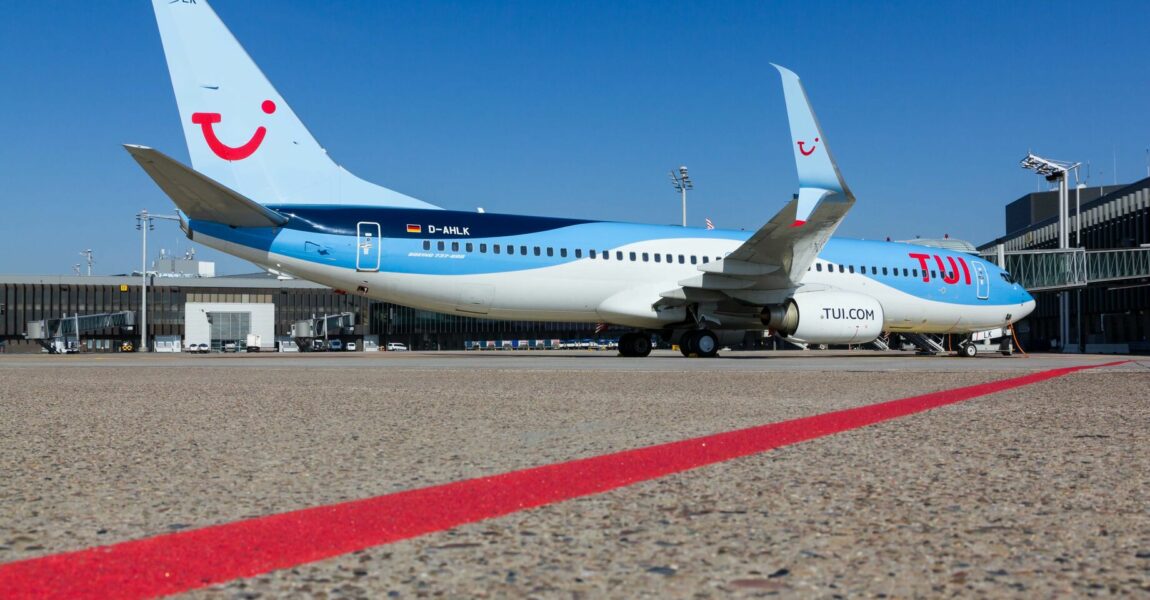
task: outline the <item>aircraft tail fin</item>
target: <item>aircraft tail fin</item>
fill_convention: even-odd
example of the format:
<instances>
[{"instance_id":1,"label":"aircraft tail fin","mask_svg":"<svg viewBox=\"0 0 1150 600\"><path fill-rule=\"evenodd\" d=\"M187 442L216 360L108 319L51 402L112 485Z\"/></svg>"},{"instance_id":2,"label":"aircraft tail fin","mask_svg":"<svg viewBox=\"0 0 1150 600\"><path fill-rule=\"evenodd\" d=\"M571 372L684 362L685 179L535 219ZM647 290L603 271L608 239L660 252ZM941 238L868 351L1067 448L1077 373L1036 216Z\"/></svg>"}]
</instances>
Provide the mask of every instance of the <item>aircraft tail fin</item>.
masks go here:
<instances>
[{"instance_id":1,"label":"aircraft tail fin","mask_svg":"<svg viewBox=\"0 0 1150 600\"><path fill-rule=\"evenodd\" d=\"M794 155L800 183L797 209L793 226L802 226L822 201L835 201L853 203L854 197L842 177L830 151L823 133L799 78L795 73L778 65L774 65L781 75L792 138Z\"/></svg>"},{"instance_id":2,"label":"aircraft tail fin","mask_svg":"<svg viewBox=\"0 0 1150 600\"><path fill-rule=\"evenodd\" d=\"M196 170L261 204L354 204L424 208L438 207L362 180L335 164L207 3L152 0L192 165Z\"/></svg>"}]
</instances>

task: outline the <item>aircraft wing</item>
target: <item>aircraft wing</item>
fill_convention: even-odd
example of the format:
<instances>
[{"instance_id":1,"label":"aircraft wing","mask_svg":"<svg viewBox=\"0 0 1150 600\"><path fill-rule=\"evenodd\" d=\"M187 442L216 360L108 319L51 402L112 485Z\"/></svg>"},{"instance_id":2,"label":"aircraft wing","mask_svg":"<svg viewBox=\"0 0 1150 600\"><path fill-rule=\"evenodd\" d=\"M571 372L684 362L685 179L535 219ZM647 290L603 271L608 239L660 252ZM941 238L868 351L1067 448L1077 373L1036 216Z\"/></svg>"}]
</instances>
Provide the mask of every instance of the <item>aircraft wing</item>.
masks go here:
<instances>
[{"instance_id":1,"label":"aircraft wing","mask_svg":"<svg viewBox=\"0 0 1150 600\"><path fill-rule=\"evenodd\" d=\"M238 227L274 227L282 225L289 220L286 216L263 206L152 148L135 145L125 145L126 149L155 182L190 219L210 221Z\"/></svg>"},{"instance_id":2,"label":"aircraft wing","mask_svg":"<svg viewBox=\"0 0 1150 600\"><path fill-rule=\"evenodd\" d=\"M698 268L703 274L681 282L682 290L662 294L666 298L705 298L718 299L719 295L749 303L762 305L781 301L782 296L796 288L806 271L856 200L839 172L798 76L776 64L782 79L800 187L797 196L746 241L722 260L702 265Z\"/></svg>"}]
</instances>

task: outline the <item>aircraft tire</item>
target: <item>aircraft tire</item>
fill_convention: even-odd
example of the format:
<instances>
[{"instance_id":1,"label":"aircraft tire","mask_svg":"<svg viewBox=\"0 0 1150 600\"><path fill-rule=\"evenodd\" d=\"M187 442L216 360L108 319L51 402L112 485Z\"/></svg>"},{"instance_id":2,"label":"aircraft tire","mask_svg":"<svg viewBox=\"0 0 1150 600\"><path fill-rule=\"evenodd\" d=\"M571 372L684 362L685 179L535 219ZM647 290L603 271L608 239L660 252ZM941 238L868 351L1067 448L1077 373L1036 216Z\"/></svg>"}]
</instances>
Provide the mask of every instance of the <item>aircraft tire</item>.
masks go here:
<instances>
[{"instance_id":1,"label":"aircraft tire","mask_svg":"<svg viewBox=\"0 0 1150 600\"><path fill-rule=\"evenodd\" d=\"M618 351L620 356L627 357L631 357L635 355L631 353L634 339L637 335L633 333L625 333L620 338L618 342Z\"/></svg>"},{"instance_id":2,"label":"aircraft tire","mask_svg":"<svg viewBox=\"0 0 1150 600\"><path fill-rule=\"evenodd\" d=\"M718 343L717 336L709 330L703 330L695 332L694 339L695 353L701 358L711 358L716 356L718 352Z\"/></svg>"},{"instance_id":3,"label":"aircraft tire","mask_svg":"<svg viewBox=\"0 0 1150 600\"><path fill-rule=\"evenodd\" d=\"M690 330L683 333L679 342L680 351L685 357L689 357L693 354L697 353L697 343L698 337L696 331Z\"/></svg>"},{"instance_id":4,"label":"aircraft tire","mask_svg":"<svg viewBox=\"0 0 1150 600\"><path fill-rule=\"evenodd\" d=\"M630 356L637 357L645 357L651 354L652 348L652 344L648 335L640 333L634 333L629 345L630 347Z\"/></svg>"},{"instance_id":5,"label":"aircraft tire","mask_svg":"<svg viewBox=\"0 0 1150 600\"><path fill-rule=\"evenodd\" d=\"M973 358L977 355L978 351L976 346L973 343L962 346L960 352L961 356L969 358Z\"/></svg>"}]
</instances>

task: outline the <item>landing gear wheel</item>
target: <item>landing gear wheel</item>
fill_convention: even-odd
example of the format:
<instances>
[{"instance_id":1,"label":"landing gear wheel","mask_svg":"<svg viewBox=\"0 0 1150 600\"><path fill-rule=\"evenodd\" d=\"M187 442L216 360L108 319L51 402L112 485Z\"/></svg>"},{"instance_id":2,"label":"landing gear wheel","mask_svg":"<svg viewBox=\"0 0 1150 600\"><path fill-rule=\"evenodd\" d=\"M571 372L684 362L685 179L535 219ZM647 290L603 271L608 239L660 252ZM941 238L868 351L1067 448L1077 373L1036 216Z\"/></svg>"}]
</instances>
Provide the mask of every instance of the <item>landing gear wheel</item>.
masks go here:
<instances>
[{"instance_id":1,"label":"landing gear wheel","mask_svg":"<svg viewBox=\"0 0 1150 600\"><path fill-rule=\"evenodd\" d=\"M621 356L628 357L646 357L651 353L652 345L649 336L641 333L629 333L624 335L620 338L619 345L619 352Z\"/></svg>"},{"instance_id":2,"label":"landing gear wheel","mask_svg":"<svg viewBox=\"0 0 1150 600\"><path fill-rule=\"evenodd\" d=\"M633 338L635 334L631 333L625 333L620 338L618 342L618 351L620 356L627 357L633 356L630 352Z\"/></svg>"},{"instance_id":3,"label":"landing gear wheel","mask_svg":"<svg viewBox=\"0 0 1150 600\"><path fill-rule=\"evenodd\" d=\"M680 350L684 357L688 357L698 352L698 337L696 331L687 331L682 334L679 343Z\"/></svg>"},{"instance_id":4,"label":"landing gear wheel","mask_svg":"<svg viewBox=\"0 0 1150 600\"><path fill-rule=\"evenodd\" d=\"M702 358L710 358L716 356L718 351L718 343L717 336L712 332L708 330L701 330L694 333L693 339L697 355Z\"/></svg>"},{"instance_id":5,"label":"landing gear wheel","mask_svg":"<svg viewBox=\"0 0 1150 600\"><path fill-rule=\"evenodd\" d=\"M973 343L969 343L962 346L960 350L961 356L969 358L972 358L976 356L978 352L977 348Z\"/></svg>"}]
</instances>

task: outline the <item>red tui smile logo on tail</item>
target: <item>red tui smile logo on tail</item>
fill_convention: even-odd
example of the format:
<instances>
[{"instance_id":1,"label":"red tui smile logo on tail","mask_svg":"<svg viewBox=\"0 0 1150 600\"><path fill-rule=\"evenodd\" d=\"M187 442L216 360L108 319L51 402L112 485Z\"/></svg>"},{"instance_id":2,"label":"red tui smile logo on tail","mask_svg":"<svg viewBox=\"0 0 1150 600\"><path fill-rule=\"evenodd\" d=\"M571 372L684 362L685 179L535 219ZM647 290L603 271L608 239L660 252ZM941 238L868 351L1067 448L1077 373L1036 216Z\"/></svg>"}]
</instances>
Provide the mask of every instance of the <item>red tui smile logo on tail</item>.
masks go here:
<instances>
[{"instance_id":1,"label":"red tui smile logo on tail","mask_svg":"<svg viewBox=\"0 0 1150 600\"><path fill-rule=\"evenodd\" d=\"M192 114L191 121L201 126L206 141L210 149L220 158L231 161L242 160L252 155L260 146L267 132L265 127L259 126L249 141L238 147L229 146L220 141L213 129L213 124L221 122L222 118L219 113L205 113L199 112ZM264 113L271 114L275 112L276 106L272 100L265 100L261 106Z\"/></svg>"},{"instance_id":2,"label":"red tui smile logo on tail","mask_svg":"<svg viewBox=\"0 0 1150 600\"><path fill-rule=\"evenodd\" d=\"M808 156L815 152L817 148L813 143L809 150L804 148L805 141L799 141L797 142L800 153L804 156ZM813 139L816 144L820 141L817 137Z\"/></svg>"}]
</instances>

